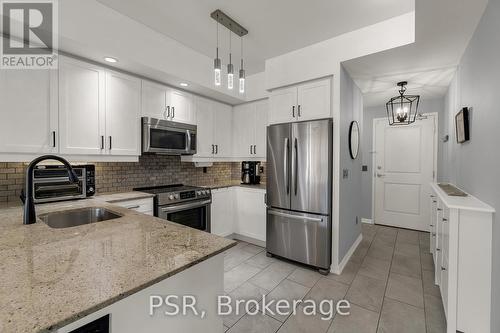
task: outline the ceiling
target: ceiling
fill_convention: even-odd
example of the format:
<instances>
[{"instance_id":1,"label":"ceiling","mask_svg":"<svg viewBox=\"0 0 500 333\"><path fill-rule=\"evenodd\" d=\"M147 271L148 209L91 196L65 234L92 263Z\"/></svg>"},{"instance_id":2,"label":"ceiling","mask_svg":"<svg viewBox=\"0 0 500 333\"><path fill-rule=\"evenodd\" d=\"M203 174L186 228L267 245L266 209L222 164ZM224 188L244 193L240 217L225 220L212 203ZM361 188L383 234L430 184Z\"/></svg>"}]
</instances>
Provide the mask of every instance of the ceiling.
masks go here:
<instances>
[{"instance_id":1,"label":"ceiling","mask_svg":"<svg viewBox=\"0 0 500 333\"><path fill-rule=\"evenodd\" d=\"M231 0L97 0L101 3L209 57L215 57L216 31L216 22L210 18L210 13L219 8L246 28L250 33L244 37L244 51L247 75L264 71L264 63L267 59L373 24L414 10L414 0L291 0L255 0L251 1ZM224 64L228 62L229 31L221 26L220 31L220 56ZM240 38L233 35L232 41L234 58L232 63L239 64L240 46Z\"/></svg>"},{"instance_id":2,"label":"ceiling","mask_svg":"<svg viewBox=\"0 0 500 333\"><path fill-rule=\"evenodd\" d=\"M415 3L416 27L415 43L386 51L347 61L342 63L364 94L364 105L368 107L383 105L391 97L397 95L396 82L408 80L408 92L419 94L425 99L439 98L445 95L448 87L455 73L456 68L478 24L487 4L488 0L442 0L438 1L424 0Z\"/></svg>"}]
</instances>

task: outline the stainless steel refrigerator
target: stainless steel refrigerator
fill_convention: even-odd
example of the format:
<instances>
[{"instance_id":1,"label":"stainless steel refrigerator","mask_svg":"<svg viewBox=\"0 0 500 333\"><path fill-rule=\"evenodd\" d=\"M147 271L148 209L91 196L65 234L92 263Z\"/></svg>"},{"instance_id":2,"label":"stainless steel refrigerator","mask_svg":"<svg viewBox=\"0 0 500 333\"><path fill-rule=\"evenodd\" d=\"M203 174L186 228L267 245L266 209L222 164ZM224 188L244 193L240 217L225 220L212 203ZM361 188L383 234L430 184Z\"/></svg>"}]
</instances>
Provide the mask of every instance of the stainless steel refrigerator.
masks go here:
<instances>
[{"instance_id":1,"label":"stainless steel refrigerator","mask_svg":"<svg viewBox=\"0 0 500 333\"><path fill-rule=\"evenodd\" d=\"M266 245L268 254L279 256L316 267L323 273L328 273L331 263L331 248L332 178L332 136L333 128L332 119L270 125L267 130L267 206Z\"/></svg>"}]
</instances>

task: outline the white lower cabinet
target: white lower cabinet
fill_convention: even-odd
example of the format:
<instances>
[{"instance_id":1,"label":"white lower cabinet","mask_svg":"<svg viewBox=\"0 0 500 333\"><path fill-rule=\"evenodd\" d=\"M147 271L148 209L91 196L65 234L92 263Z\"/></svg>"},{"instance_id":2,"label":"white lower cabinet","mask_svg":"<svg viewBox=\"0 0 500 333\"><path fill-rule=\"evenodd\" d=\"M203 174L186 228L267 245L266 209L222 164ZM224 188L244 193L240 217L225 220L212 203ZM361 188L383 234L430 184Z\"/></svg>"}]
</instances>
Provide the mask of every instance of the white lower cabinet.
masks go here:
<instances>
[{"instance_id":1,"label":"white lower cabinet","mask_svg":"<svg viewBox=\"0 0 500 333\"><path fill-rule=\"evenodd\" d=\"M144 198L140 199L134 199L116 202L113 202L113 204L122 207L136 211L144 214L153 216L154 214L153 202L153 198Z\"/></svg>"},{"instance_id":2,"label":"white lower cabinet","mask_svg":"<svg viewBox=\"0 0 500 333\"><path fill-rule=\"evenodd\" d=\"M224 237L231 235L234 231L233 200L233 192L232 188L212 189L211 221L211 233Z\"/></svg>"},{"instance_id":3,"label":"white lower cabinet","mask_svg":"<svg viewBox=\"0 0 500 333\"><path fill-rule=\"evenodd\" d=\"M435 274L435 282L439 287L447 322L447 333L453 333L457 331L466 332L491 332L492 270L492 234L494 209L473 196L461 197L450 197L435 184L431 184L432 190L431 198L430 241L430 250L434 258Z\"/></svg>"},{"instance_id":4,"label":"white lower cabinet","mask_svg":"<svg viewBox=\"0 0 500 333\"><path fill-rule=\"evenodd\" d=\"M265 190L238 186L219 189L212 190L212 206L211 221L212 233L225 237L233 234L242 236L262 242L266 242L266 221Z\"/></svg>"}]
</instances>

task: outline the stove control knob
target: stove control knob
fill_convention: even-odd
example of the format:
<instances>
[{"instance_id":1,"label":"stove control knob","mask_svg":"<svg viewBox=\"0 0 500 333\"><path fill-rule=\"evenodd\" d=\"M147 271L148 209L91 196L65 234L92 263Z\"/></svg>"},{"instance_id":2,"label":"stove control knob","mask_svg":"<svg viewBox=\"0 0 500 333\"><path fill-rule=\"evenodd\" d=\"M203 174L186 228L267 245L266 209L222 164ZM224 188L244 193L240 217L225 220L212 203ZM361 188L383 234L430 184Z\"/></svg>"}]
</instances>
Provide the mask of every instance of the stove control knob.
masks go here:
<instances>
[{"instance_id":1,"label":"stove control knob","mask_svg":"<svg viewBox=\"0 0 500 333\"><path fill-rule=\"evenodd\" d=\"M179 194L175 194L174 197L175 199L179 199L180 198Z\"/></svg>"},{"instance_id":2,"label":"stove control knob","mask_svg":"<svg viewBox=\"0 0 500 333\"><path fill-rule=\"evenodd\" d=\"M196 194L199 195L197 196L202 195L202 191L197 191Z\"/></svg>"},{"instance_id":3,"label":"stove control knob","mask_svg":"<svg viewBox=\"0 0 500 333\"><path fill-rule=\"evenodd\" d=\"M174 195L169 195L168 198L170 200L174 200Z\"/></svg>"}]
</instances>

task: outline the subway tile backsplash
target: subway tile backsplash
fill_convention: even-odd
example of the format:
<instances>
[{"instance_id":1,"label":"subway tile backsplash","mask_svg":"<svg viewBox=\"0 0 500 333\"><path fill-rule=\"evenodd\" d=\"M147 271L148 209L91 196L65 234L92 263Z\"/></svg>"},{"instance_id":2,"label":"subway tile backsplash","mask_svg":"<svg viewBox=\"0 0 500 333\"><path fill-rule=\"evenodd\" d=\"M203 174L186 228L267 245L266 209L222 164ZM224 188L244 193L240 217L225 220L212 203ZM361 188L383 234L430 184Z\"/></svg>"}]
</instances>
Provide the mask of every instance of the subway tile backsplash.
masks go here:
<instances>
[{"instance_id":1,"label":"subway tile backsplash","mask_svg":"<svg viewBox=\"0 0 500 333\"><path fill-rule=\"evenodd\" d=\"M138 186L150 186L179 183L202 186L218 185L240 180L241 162L223 162L215 163L204 172L204 168L196 168L193 163L182 163L179 156L147 155L139 156L139 162L102 162L90 163L96 165L96 189L98 194L129 191ZM21 190L24 185L26 163L10 163L0 162L0 202L18 201ZM266 175L261 175L263 183Z\"/></svg>"}]
</instances>

